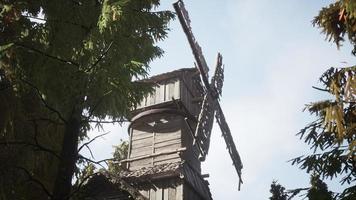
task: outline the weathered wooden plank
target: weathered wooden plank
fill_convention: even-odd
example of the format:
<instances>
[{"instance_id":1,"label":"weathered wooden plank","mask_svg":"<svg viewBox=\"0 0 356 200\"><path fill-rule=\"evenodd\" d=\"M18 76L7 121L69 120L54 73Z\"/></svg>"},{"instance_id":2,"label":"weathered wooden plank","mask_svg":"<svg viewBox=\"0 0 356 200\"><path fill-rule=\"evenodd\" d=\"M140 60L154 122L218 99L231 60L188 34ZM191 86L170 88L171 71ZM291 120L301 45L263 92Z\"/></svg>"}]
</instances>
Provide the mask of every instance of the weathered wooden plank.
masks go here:
<instances>
[{"instance_id":1,"label":"weathered wooden plank","mask_svg":"<svg viewBox=\"0 0 356 200\"><path fill-rule=\"evenodd\" d=\"M163 192L162 188L158 188L156 191L156 195L155 200L163 200Z\"/></svg>"},{"instance_id":2,"label":"weathered wooden plank","mask_svg":"<svg viewBox=\"0 0 356 200\"><path fill-rule=\"evenodd\" d=\"M141 190L139 191L144 197L149 198L149 191L147 190Z\"/></svg>"},{"instance_id":3,"label":"weathered wooden plank","mask_svg":"<svg viewBox=\"0 0 356 200\"><path fill-rule=\"evenodd\" d=\"M168 188L168 200L176 200L176 189L172 187L173 188L169 187L171 188Z\"/></svg>"},{"instance_id":4,"label":"weathered wooden plank","mask_svg":"<svg viewBox=\"0 0 356 200\"><path fill-rule=\"evenodd\" d=\"M163 140L159 142L156 141L155 143L155 147L158 148L171 145L178 144L179 144L180 146L181 142L180 138L172 138L174 139Z\"/></svg>"},{"instance_id":5,"label":"weathered wooden plank","mask_svg":"<svg viewBox=\"0 0 356 200\"><path fill-rule=\"evenodd\" d=\"M160 147L155 146L155 152L159 153L160 152L165 152L165 151L177 149L181 147L181 143L178 141L179 142L168 144L163 144L159 146Z\"/></svg>"},{"instance_id":6,"label":"weathered wooden plank","mask_svg":"<svg viewBox=\"0 0 356 200\"><path fill-rule=\"evenodd\" d=\"M132 141L132 148L140 148L150 146L152 146L152 142L153 142L152 138L148 138L146 139L139 140L135 141Z\"/></svg>"},{"instance_id":7,"label":"weathered wooden plank","mask_svg":"<svg viewBox=\"0 0 356 200\"><path fill-rule=\"evenodd\" d=\"M150 189L150 200L155 200L156 198L155 199L156 195L156 191L154 189Z\"/></svg>"},{"instance_id":8,"label":"weathered wooden plank","mask_svg":"<svg viewBox=\"0 0 356 200\"><path fill-rule=\"evenodd\" d=\"M164 188L163 191L163 200L168 200L169 198L169 188Z\"/></svg>"},{"instance_id":9,"label":"weathered wooden plank","mask_svg":"<svg viewBox=\"0 0 356 200\"><path fill-rule=\"evenodd\" d=\"M149 158L145 158L147 159L143 159L132 161L130 164L130 170L133 170L138 169L144 167L152 166L152 160Z\"/></svg>"},{"instance_id":10,"label":"weathered wooden plank","mask_svg":"<svg viewBox=\"0 0 356 200\"><path fill-rule=\"evenodd\" d=\"M161 85L158 85L158 83L155 87L155 97L154 95L155 99L155 103L157 103L155 104L162 103L161 98Z\"/></svg>"},{"instance_id":11,"label":"weathered wooden plank","mask_svg":"<svg viewBox=\"0 0 356 200\"><path fill-rule=\"evenodd\" d=\"M147 146L149 147L143 147L136 149L134 149L131 151L130 158L133 158L141 156L148 155L152 154L152 148L153 150L152 146Z\"/></svg>"},{"instance_id":12,"label":"weathered wooden plank","mask_svg":"<svg viewBox=\"0 0 356 200\"><path fill-rule=\"evenodd\" d=\"M144 134L136 135L138 134L133 134L132 140L135 141L144 140L150 138L152 138L152 133L146 133L148 134Z\"/></svg>"},{"instance_id":13,"label":"weathered wooden plank","mask_svg":"<svg viewBox=\"0 0 356 200\"><path fill-rule=\"evenodd\" d=\"M155 157L154 158L154 165L159 165L165 163L169 163L181 161L181 159L178 154L169 154L167 155L163 155Z\"/></svg>"},{"instance_id":14,"label":"weathered wooden plank","mask_svg":"<svg viewBox=\"0 0 356 200\"><path fill-rule=\"evenodd\" d=\"M173 93L172 95L174 99L180 99L180 82L178 79L175 83L174 81L174 86Z\"/></svg>"},{"instance_id":15,"label":"weathered wooden plank","mask_svg":"<svg viewBox=\"0 0 356 200\"><path fill-rule=\"evenodd\" d=\"M179 131L175 132L169 133L156 133L155 139L155 143L166 142L164 141L175 140L180 140L181 138L181 132Z\"/></svg>"},{"instance_id":16,"label":"weathered wooden plank","mask_svg":"<svg viewBox=\"0 0 356 200\"><path fill-rule=\"evenodd\" d=\"M183 185L180 185L176 187L176 194L175 199L178 200L183 200Z\"/></svg>"}]
</instances>

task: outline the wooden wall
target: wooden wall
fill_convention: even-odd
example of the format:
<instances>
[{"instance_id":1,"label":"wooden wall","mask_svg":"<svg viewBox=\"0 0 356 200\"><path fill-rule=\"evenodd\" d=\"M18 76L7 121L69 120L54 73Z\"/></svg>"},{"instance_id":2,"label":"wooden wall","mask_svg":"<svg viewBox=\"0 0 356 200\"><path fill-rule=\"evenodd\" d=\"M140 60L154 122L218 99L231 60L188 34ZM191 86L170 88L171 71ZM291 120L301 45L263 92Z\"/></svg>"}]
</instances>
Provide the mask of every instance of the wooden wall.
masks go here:
<instances>
[{"instance_id":1,"label":"wooden wall","mask_svg":"<svg viewBox=\"0 0 356 200\"><path fill-rule=\"evenodd\" d=\"M136 109L138 110L147 107L163 103L172 101L173 99L176 100L181 101L190 113L192 115L197 117L200 111L200 104L202 100L202 93L201 95L202 90L197 82L200 82L199 74L193 73L190 71L182 71L180 75L174 78L161 80L155 83L154 89L153 93L144 98L141 102Z\"/></svg>"},{"instance_id":2,"label":"wooden wall","mask_svg":"<svg viewBox=\"0 0 356 200\"><path fill-rule=\"evenodd\" d=\"M169 101L172 101L172 98L176 99L180 99L180 81L177 77L173 79L165 80L159 82L154 86L154 90L153 93L144 98L141 102L137 107L137 109L150 106L157 104L162 103Z\"/></svg>"},{"instance_id":3,"label":"wooden wall","mask_svg":"<svg viewBox=\"0 0 356 200\"><path fill-rule=\"evenodd\" d=\"M182 143L181 136L182 136L181 125L183 122L183 117L181 116L172 115L165 118L159 116L146 122L140 122L142 123L146 123L146 125L141 124L137 124L134 126L132 126L131 139L129 153L129 159L133 159L142 157L146 157L144 158L132 161L129 164L129 169L133 170L145 167L167 163L180 161L181 159L178 152L173 152L169 154L159 155L169 151L174 151L179 149L182 147Z\"/></svg>"},{"instance_id":4,"label":"wooden wall","mask_svg":"<svg viewBox=\"0 0 356 200\"><path fill-rule=\"evenodd\" d=\"M182 195L183 186L181 185L174 187L152 188L147 190L141 190L140 193L144 196L148 198L150 200L183 200L183 193Z\"/></svg>"}]
</instances>

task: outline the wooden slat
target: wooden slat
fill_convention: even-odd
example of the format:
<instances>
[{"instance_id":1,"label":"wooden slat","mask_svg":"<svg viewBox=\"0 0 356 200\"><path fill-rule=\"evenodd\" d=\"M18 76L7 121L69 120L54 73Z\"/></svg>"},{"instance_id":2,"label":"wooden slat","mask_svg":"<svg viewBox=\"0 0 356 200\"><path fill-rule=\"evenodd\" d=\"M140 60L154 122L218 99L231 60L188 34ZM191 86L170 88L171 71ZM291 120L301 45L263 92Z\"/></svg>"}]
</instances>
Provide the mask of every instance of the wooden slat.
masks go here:
<instances>
[{"instance_id":1,"label":"wooden slat","mask_svg":"<svg viewBox=\"0 0 356 200\"><path fill-rule=\"evenodd\" d=\"M131 151L130 158L140 157L141 156L148 155L152 154L152 148L153 150L152 146L146 146L148 147L143 147L135 149L134 149Z\"/></svg>"},{"instance_id":2,"label":"wooden slat","mask_svg":"<svg viewBox=\"0 0 356 200\"><path fill-rule=\"evenodd\" d=\"M169 200L169 188L164 188L163 191L163 200Z\"/></svg>"},{"instance_id":3,"label":"wooden slat","mask_svg":"<svg viewBox=\"0 0 356 200\"><path fill-rule=\"evenodd\" d=\"M152 138L153 137L148 138L139 140L133 140L132 143L132 148L139 148L148 146L152 146L153 139Z\"/></svg>"},{"instance_id":4,"label":"wooden slat","mask_svg":"<svg viewBox=\"0 0 356 200\"><path fill-rule=\"evenodd\" d=\"M163 198L163 192L162 188L157 188L156 193L156 195L155 200L162 200Z\"/></svg>"},{"instance_id":5,"label":"wooden slat","mask_svg":"<svg viewBox=\"0 0 356 200\"><path fill-rule=\"evenodd\" d=\"M179 149L177 148L181 147L181 141L179 140L165 140L167 141L156 143L155 144L155 149L162 149L164 147L172 147L170 148L166 148L169 149Z\"/></svg>"},{"instance_id":6,"label":"wooden slat","mask_svg":"<svg viewBox=\"0 0 356 200\"><path fill-rule=\"evenodd\" d=\"M155 200L156 198L156 191L154 189L150 189L150 200Z\"/></svg>"},{"instance_id":7,"label":"wooden slat","mask_svg":"<svg viewBox=\"0 0 356 200\"><path fill-rule=\"evenodd\" d=\"M176 189L174 188L170 188L172 187L168 188L168 200L176 200Z\"/></svg>"},{"instance_id":8,"label":"wooden slat","mask_svg":"<svg viewBox=\"0 0 356 200\"><path fill-rule=\"evenodd\" d=\"M147 134L143 134L137 135L139 134L133 134L132 139L132 141L138 141L147 139L152 138L152 133L145 133Z\"/></svg>"},{"instance_id":9,"label":"wooden slat","mask_svg":"<svg viewBox=\"0 0 356 200\"><path fill-rule=\"evenodd\" d=\"M138 169L142 167L148 166L152 166L152 160L149 158L145 158L147 159L142 159L134 161L133 160L130 164L130 170Z\"/></svg>"},{"instance_id":10,"label":"wooden slat","mask_svg":"<svg viewBox=\"0 0 356 200\"><path fill-rule=\"evenodd\" d=\"M168 133L156 133L155 141L156 143L163 142L169 140L176 139L180 139L181 137L181 131L176 131L178 132Z\"/></svg>"},{"instance_id":11,"label":"wooden slat","mask_svg":"<svg viewBox=\"0 0 356 200\"><path fill-rule=\"evenodd\" d=\"M168 151L175 149L177 149L181 147L181 144L179 143L175 143L177 144L173 144L160 147L157 148L156 146L155 151L157 153Z\"/></svg>"},{"instance_id":12,"label":"wooden slat","mask_svg":"<svg viewBox=\"0 0 356 200\"><path fill-rule=\"evenodd\" d=\"M178 79L174 84L173 94L173 98L176 99L180 99L180 82Z\"/></svg>"}]
</instances>

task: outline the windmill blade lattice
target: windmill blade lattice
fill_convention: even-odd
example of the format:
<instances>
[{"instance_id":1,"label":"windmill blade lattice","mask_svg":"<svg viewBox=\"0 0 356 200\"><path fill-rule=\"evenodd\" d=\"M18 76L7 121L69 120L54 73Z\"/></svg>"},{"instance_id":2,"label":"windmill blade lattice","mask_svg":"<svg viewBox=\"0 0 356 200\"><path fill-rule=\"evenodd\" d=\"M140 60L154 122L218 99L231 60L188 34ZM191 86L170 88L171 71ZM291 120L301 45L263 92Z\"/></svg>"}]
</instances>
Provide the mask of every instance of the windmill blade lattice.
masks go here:
<instances>
[{"instance_id":1,"label":"windmill blade lattice","mask_svg":"<svg viewBox=\"0 0 356 200\"><path fill-rule=\"evenodd\" d=\"M173 4L180 22L186 35L196 61L198 70L199 70L203 84L205 87L203 96L205 97L201 104L201 108L195 133L195 141L201 148L201 158L203 161L208 153L212 128L214 119L214 115L219 125L229 153L239 177L239 189L242 182L241 175L241 171L243 166L239 155L233 140L230 129L227 123L219 102L219 96L221 96L224 77L224 68L222 64L222 57L219 53L218 55L216 68L210 84L208 80L208 67L207 65L201 49L192 32L189 17L182 0L180 0Z\"/></svg>"}]
</instances>

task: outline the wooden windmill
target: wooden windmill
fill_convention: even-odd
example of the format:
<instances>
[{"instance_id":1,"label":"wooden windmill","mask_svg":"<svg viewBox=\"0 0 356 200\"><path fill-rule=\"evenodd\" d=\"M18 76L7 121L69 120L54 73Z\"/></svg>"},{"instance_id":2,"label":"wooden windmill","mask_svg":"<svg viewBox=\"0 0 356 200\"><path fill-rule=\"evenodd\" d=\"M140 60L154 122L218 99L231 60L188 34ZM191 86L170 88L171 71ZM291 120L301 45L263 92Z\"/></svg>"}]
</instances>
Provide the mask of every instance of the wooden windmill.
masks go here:
<instances>
[{"instance_id":1,"label":"wooden windmill","mask_svg":"<svg viewBox=\"0 0 356 200\"><path fill-rule=\"evenodd\" d=\"M209 83L208 77L208 68L200 46L193 35L188 14L184 6L183 0L182 2L181 0L173 4L180 22L187 37L196 61L196 66L199 70L204 87L203 93L204 99L202 103L197 125L194 136L195 142L199 147L201 154L200 159L203 161L208 153L212 128L214 120L214 114L221 131L234 166L239 177L239 189L242 182L241 175L241 171L243 167L240 157L233 140L230 129L227 123L223 112L219 103L219 97L221 97L224 78L224 67L222 64L222 57L220 53L218 53L216 66L214 74Z\"/></svg>"},{"instance_id":2,"label":"wooden windmill","mask_svg":"<svg viewBox=\"0 0 356 200\"><path fill-rule=\"evenodd\" d=\"M192 199L203 200L211 200L212 198L206 176L201 171L201 162L205 160L208 153L212 128L215 116L220 128L239 178L239 188L241 183L241 174L242 164L219 102L221 95L224 77L224 71L222 63L222 56L218 54L215 71L209 83L208 74L208 68L200 48L193 35L191 30L189 17L182 1L179 1L173 5L186 34L196 60L196 67L180 69L162 74L157 75L142 81L152 83L155 90L143 100L139 106L132 111L132 117L129 129L129 142L128 159L124 160L127 170L120 175L127 183L136 188L149 200L188 200Z\"/></svg>"}]
</instances>

